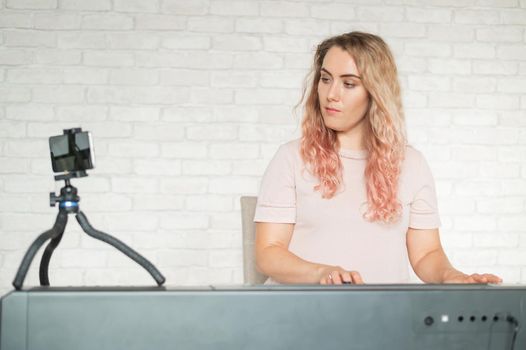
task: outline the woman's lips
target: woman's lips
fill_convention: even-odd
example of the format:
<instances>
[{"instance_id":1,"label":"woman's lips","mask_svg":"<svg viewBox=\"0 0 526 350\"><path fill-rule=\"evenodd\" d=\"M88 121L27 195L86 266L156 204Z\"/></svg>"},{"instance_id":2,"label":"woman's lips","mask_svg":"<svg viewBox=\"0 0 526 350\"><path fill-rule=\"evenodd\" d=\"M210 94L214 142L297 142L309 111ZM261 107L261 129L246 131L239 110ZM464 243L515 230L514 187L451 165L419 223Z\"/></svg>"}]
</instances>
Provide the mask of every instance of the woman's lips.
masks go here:
<instances>
[{"instance_id":1,"label":"woman's lips","mask_svg":"<svg viewBox=\"0 0 526 350\"><path fill-rule=\"evenodd\" d=\"M325 108L328 113L331 114L335 114L341 112L340 110L332 108L327 107Z\"/></svg>"}]
</instances>

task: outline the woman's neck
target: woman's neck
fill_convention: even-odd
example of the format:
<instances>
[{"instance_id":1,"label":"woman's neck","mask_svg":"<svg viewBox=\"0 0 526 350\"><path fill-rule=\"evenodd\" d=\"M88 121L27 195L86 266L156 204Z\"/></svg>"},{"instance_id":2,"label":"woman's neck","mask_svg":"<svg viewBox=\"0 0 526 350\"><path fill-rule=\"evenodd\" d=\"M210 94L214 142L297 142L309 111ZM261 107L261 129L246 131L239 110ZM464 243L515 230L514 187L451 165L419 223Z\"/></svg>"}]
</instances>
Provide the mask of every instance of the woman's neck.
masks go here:
<instances>
[{"instance_id":1,"label":"woman's neck","mask_svg":"<svg viewBox=\"0 0 526 350\"><path fill-rule=\"evenodd\" d=\"M337 136L340 147L340 149L357 150L364 150L365 148L363 134L360 132L355 133L351 133L347 132L348 133L337 133Z\"/></svg>"}]
</instances>

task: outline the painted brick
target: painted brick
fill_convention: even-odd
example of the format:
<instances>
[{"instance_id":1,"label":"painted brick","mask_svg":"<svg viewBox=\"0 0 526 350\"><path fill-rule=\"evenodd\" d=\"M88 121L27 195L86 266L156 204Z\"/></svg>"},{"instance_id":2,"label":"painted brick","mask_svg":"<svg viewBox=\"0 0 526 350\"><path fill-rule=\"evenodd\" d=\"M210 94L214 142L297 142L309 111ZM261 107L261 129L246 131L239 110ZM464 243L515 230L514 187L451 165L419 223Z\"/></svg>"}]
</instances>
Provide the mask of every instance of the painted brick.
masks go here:
<instances>
[{"instance_id":1,"label":"painted brick","mask_svg":"<svg viewBox=\"0 0 526 350\"><path fill-rule=\"evenodd\" d=\"M261 89L253 90L245 89L241 90L237 90L235 96L235 100L236 104L245 105L251 105L255 104L266 105L270 105L283 104L290 101L295 101L299 99L299 94L296 90L278 89L269 89L259 88Z\"/></svg>"},{"instance_id":2,"label":"painted brick","mask_svg":"<svg viewBox=\"0 0 526 350\"><path fill-rule=\"evenodd\" d=\"M113 156L122 157L156 157L159 153L159 145L155 143L151 142L130 142L123 141L119 142L113 142L109 144L109 154Z\"/></svg>"},{"instance_id":3,"label":"painted brick","mask_svg":"<svg viewBox=\"0 0 526 350\"><path fill-rule=\"evenodd\" d=\"M522 25L526 24L526 14L524 10L520 9L511 9L509 10L505 10L501 11L501 22L505 24L509 24Z\"/></svg>"},{"instance_id":4,"label":"painted brick","mask_svg":"<svg viewBox=\"0 0 526 350\"><path fill-rule=\"evenodd\" d=\"M258 188L258 184L256 179L252 177L215 177L209 180L209 189L210 193L217 194L230 194L234 193L238 194L253 193L257 192Z\"/></svg>"},{"instance_id":5,"label":"painted brick","mask_svg":"<svg viewBox=\"0 0 526 350\"><path fill-rule=\"evenodd\" d=\"M215 267L227 267L238 266L242 260L242 253L238 250L217 250L219 251L214 251L210 253L210 264Z\"/></svg>"},{"instance_id":6,"label":"painted brick","mask_svg":"<svg viewBox=\"0 0 526 350\"><path fill-rule=\"evenodd\" d=\"M526 93L526 79L522 78L517 78L513 77L515 78L503 78L498 80L497 87L497 91L501 92L510 93Z\"/></svg>"},{"instance_id":7,"label":"painted brick","mask_svg":"<svg viewBox=\"0 0 526 350\"><path fill-rule=\"evenodd\" d=\"M265 51L270 52L310 52L310 46L305 38L297 38L286 36L288 37L265 37L263 40L263 46Z\"/></svg>"},{"instance_id":8,"label":"painted brick","mask_svg":"<svg viewBox=\"0 0 526 350\"><path fill-rule=\"evenodd\" d=\"M515 75L518 71L518 64L515 62L511 62L499 61L495 62L489 61L473 61L473 71L475 74L494 75Z\"/></svg>"},{"instance_id":9,"label":"painted brick","mask_svg":"<svg viewBox=\"0 0 526 350\"><path fill-rule=\"evenodd\" d=\"M474 43L470 44L459 44L454 46L454 56L460 58L475 58L490 59L495 57L496 53L495 46L490 44L485 44Z\"/></svg>"},{"instance_id":10,"label":"painted brick","mask_svg":"<svg viewBox=\"0 0 526 350\"><path fill-rule=\"evenodd\" d=\"M264 17L309 17L309 9L306 4L298 3L283 1L278 2L272 1L264 1L260 3L260 14Z\"/></svg>"},{"instance_id":11,"label":"painted brick","mask_svg":"<svg viewBox=\"0 0 526 350\"><path fill-rule=\"evenodd\" d=\"M34 28L39 29L63 30L76 29L80 29L81 17L76 14L36 14L33 18Z\"/></svg>"},{"instance_id":12,"label":"painted brick","mask_svg":"<svg viewBox=\"0 0 526 350\"><path fill-rule=\"evenodd\" d=\"M65 84L80 84L84 85L105 84L107 83L109 74L109 70L104 68L78 67L73 68L69 68L63 69L64 81Z\"/></svg>"},{"instance_id":13,"label":"painted brick","mask_svg":"<svg viewBox=\"0 0 526 350\"><path fill-rule=\"evenodd\" d=\"M215 120L213 116L210 108L204 107L169 107L162 110L162 115L161 119L164 121L175 122L210 122Z\"/></svg>"},{"instance_id":14,"label":"painted brick","mask_svg":"<svg viewBox=\"0 0 526 350\"><path fill-rule=\"evenodd\" d=\"M148 104L176 104L183 103L188 100L188 91L182 88L162 87L138 87L134 88L130 87L120 87L116 88L104 87L89 87L87 94L87 100L89 103L102 104L106 103L125 104L133 103Z\"/></svg>"},{"instance_id":15,"label":"painted brick","mask_svg":"<svg viewBox=\"0 0 526 350\"><path fill-rule=\"evenodd\" d=\"M111 179L111 188L113 192L118 193L154 193L158 192L159 186L158 180L154 178L144 177L143 178L137 177L120 177Z\"/></svg>"},{"instance_id":16,"label":"painted brick","mask_svg":"<svg viewBox=\"0 0 526 350\"><path fill-rule=\"evenodd\" d=\"M280 33L283 29L283 23L280 19L257 18L237 18L235 24L235 31L243 33Z\"/></svg>"},{"instance_id":17,"label":"painted brick","mask_svg":"<svg viewBox=\"0 0 526 350\"><path fill-rule=\"evenodd\" d=\"M168 13L180 15L204 15L209 12L210 2L209 0L166 0L162 2L161 11L164 13Z\"/></svg>"},{"instance_id":18,"label":"painted brick","mask_svg":"<svg viewBox=\"0 0 526 350\"><path fill-rule=\"evenodd\" d=\"M107 116L108 112L108 108L104 106L70 106L58 107L56 110L56 119L63 121L74 121L78 122L91 121L98 121L105 120Z\"/></svg>"},{"instance_id":19,"label":"painted brick","mask_svg":"<svg viewBox=\"0 0 526 350\"><path fill-rule=\"evenodd\" d=\"M170 33L170 35L162 38L161 46L164 48L173 49L193 49L197 50L202 49L210 49L212 40L209 36L201 35L189 35L186 32L184 35L178 34L174 34Z\"/></svg>"},{"instance_id":20,"label":"painted brick","mask_svg":"<svg viewBox=\"0 0 526 350\"><path fill-rule=\"evenodd\" d=\"M389 37L412 38L417 38L426 36L426 27L424 24L414 23L380 23L380 32L385 33L385 36Z\"/></svg>"},{"instance_id":21,"label":"painted brick","mask_svg":"<svg viewBox=\"0 0 526 350\"><path fill-rule=\"evenodd\" d=\"M519 26L514 27L506 26L489 26L489 27L476 28L476 36L477 40L485 42L500 42L498 43L507 42L520 42L523 37L523 28Z\"/></svg>"},{"instance_id":22,"label":"painted brick","mask_svg":"<svg viewBox=\"0 0 526 350\"><path fill-rule=\"evenodd\" d=\"M175 210L179 210L183 208L184 204L184 197L182 196L163 194L139 194L133 196L133 206L134 210L160 211Z\"/></svg>"},{"instance_id":23,"label":"painted brick","mask_svg":"<svg viewBox=\"0 0 526 350\"><path fill-rule=\"evenodd\" d=\"M422 91L448 91L451 85L449 77L424 76L418 75L420 76L409 76L409 87L411 90Z\"/></svg>"},{"instance_id":24,"label":"painted brick","mask_svg":"<svg viewBox=\"0 0 526 350\"><path fill-rule=\"evenodd\" d=\"M309 52L308 54L302 53L294 53L290 54L284 54L283 56L285 59L285 66L286 68L295 69L302 69L306 71L307 71L311 68L312 62L312 56Z\"/></svg>"},{"instance_id":25,"label":"painted brick","mask_svg":"<svg viewBox=\"0 0 526 350\"><path fill-rule=\"evenodd\" d=\"M84 49L88 48L95 49L102 49L106 47L106 37L104 33L93 32L84 32L64 32L58 34L58 48L65 48L69 49L74 48L80 48Z\"/></svg>"},{"instance_id":26,"label":"painted brick","mask_svg":"<svg viewBox=\"0 0 526 350\"><path fill-rule=\"evenodd\" d=\"M112 5L110 0L91 0L88 2L81 0L59 0L59 8L66 10L89 11L106 11L111 9Z\"/></svg>"},{"instance_id":27,"label":"painted brick","mask_svg":"<svg viewBox=\"0 0 526 350\"><path fill-rule=\"evenodd\" d=\"M81 51L77 50L48 49L40 49L35 55L35 59L37 63L45 65L73 65L80 64L82 57Z\"/></svg>"},{"instance_id":28,"label":"painted brick","mask_svg":"<svg viewBox=\"0 0 526 350\"><path fill-rule=\"evenodd\" d=\"M136 53L136 65L140 67L172 67L190 69L221 69L230 68L232 65L232 55L223 53L205 53L195 52L191 54L187 53Z\"/></svg>"},{"instance_id":29,"label":"painted brick","mask_svg":"<svg viewBox=\"0 0 526 350\"><path fill-rule=\"evenodd\" d=\"M284 59L283 61L282 55L264 52L263 53L251 54L237 54L234 58L233 66L237 69L279 69L283 67Z\"/></svg>"},{"instance_id":30,"label":"painted brick","mask_svg":"<svg viewBox=\"0 0 526 350\"><path fill-rule=\"evenodd\" d=\"M430 59L429 62L429 68L428 68L431 73L435 73L440 74L442 73L447 74L456 74L463 75L470 74L472 69L472 65L471 60L449 59Z\"/></svg>"},{"instance_id":31,"label":"painted brick","mask_svg":"<svg viewBox=\"0 0 526 350\"><path fill-rule=\"evenodd\" d=\"M182 159L187 158L191 159L202 158L206 157L208 152L207 149L207 143L203 142L192 142L187 141L183 142L177 142L163 143L161 146L161 152L162 156L170 158L172 157Z\"/></svg>"},{"instance_id":32,"label":"painted brick","mask_svg":"<svg viewBox=\"0 0 526 350\"><path fill-rule=\"evenodd\" d=\"M109 33L107 37L109 48L121 50L120 49L152 50L157 49L160 44L160 36L156 33L147 33L131 32L129 33L123 32L119 33Z\"/></svg>"},{"instance_id":33,"label":"painted brick","mask_svg":"<svg viewBox=\"0 0 526 350\"><path fill-rule=\"evenodd\" d=\"M52 32L34 31L27 30L27 31L4 31L5 41L5 45L9 47L57 47L57 39L56 34Z\"/></svg>"},{"instance_id":34,"label":"painted brick","mask_svg":"<svg viewBox=\"0 0 526 350\"><path fill-rule=\"evenodd\" d=\"M331 34L330 28L330 24L326 22L314 19L289 20L290 19L285 22L285 28L284 33L292 35L325 35L327 36Z\"/></svg>"},{"instance_id":35,"label":"painted brick","mask_svg":"<svg viewBox=\"0 0 526 350\"><path fill-rule=\"evenodd\" d=\"M526 50L524 46L524 45L519 44L517 45L504 45L499 47L497 51L497 57L502 59L511 60L523 60L526 56Z\"/></svg>"},{"instance_id":36,"label":"painted brick","mask_svg":"<svg viewBox=\"0 0 526 350\"><path fill-rule=\"evenodd\" d=\"M32 28L33 24L31 13L2 13L0 16L0 28Z\"/></svg>"},{"instance_id":37,"label":"painted brick","mask_svg":"<svg viewBox=\"0 0 526 350\"><path fill-rule=\"evenodd\" d=\"M220 50L229 51L259 51L262 49L263 45L260 38L253 36L234 34L236 35L217 35L213 37L212 42L212 49L222 51Z\"/></svg>"},{"instance_id":38,"label":"painted brick","mask_svg":"<svg viewBox=\"0 0 526 350\"><path fill-rule=\"evenodd\" d=\"M231 166L230 161L210 160L201 161L197 160L185 160L182 164L182 173L185 175L225 175L230 174L231 170Z\"/></svg>"},{"instance_id":39,"label":"painted brick","mask_svg":"<svg viewBox=\"0 0 526 350\"><path fill-rule=\"evenodd\" d=\"M142 124L136 123L134 129L134 137L140 140L163 141L171 141L180 140L184 139L185 132L183 127L177 124L163 123L154 123Z\"/></svg>"},{"instance_id":40,"label":"painted brick","mask_svg":"<svg viewBox=\"0 0 526 350\"><path fill-rule=\"evenodd\" d=\"M37 121L48 120L52 120L54 116L54 110L52 106L32 104L30 105L15 105L6 107L6 115L7 119L14 120L30 120Z\"/></svg>"},{"instance_id":41,"label":"painted brick","mask_svg":"<svg viewBox=\"0 0 526 350\"><path fill-rule=\"evenodd\" d=\"M237 71L233 71L229 72L213 72L210 79L212 87L256 87L258 79L257 78L257 74L253 72ZM206 81L208 84L208 75ZM204 82L204 79L201 80Z\"/></svg>"},{"instance_id":42,"label":"painted brick","mask_svg":"<svg viewBox=\"0 0 526 350\"><path fill-rule=\"evenodd\" d=\"M453 15L451 9L426 8L418 8L406 8L406 16L409 22L430 23L450 23Z\"/></svg>"},{"instance_id":43,"label":"painted brick","mask_svg":"<svg viewBox=\"0 0 526 350\"><path fill-rule=\"evenodd\" d=\"M38 86L33 88L32 95L32 99L34 102L45 103L84 103L85 88L81 86L65 86L57 85L53 86Z\"/></svg>"},{"instance_id":44,"label":"painted brick","mask_svg":"<svg viewBox=\"0 0 526 350\"><path fill-rule=\"evenodd\" d=\"M357 13L357 18L363 21L384 22L398 22L404 19L404 8L386 6L376 7L370 7L362 7L358 8Z\"/></svg>"},{"instance_id":45,"label":"painted brick","mask_svg":"<svg viewBox=\"0 0 526 350\"><path fill-rule=\"evenodd\" d=\"M494 213L499 214L519 214L523 211L524 207L524 199L520 197L508 197L504 198L499 198L483 199L477 200L477 212L486 214L490 214Z\"/></svg>"},{"instance_id":46,"label":"painted brick","mask_svg":"<svg viewBox=\"0 0 526 350\"><path fill-rule=\"evenodd\" d=\"M458 9L454 11L454 20L456 23L467 24L484 24L488 25L493 24L499 24L499 14L493 10L484 10Z\"/></svg>"},{"instance_id":47,"label":"painted brick","mask_svg":"<svg viewBox=\"0 0 526 350\"><path fill-rule=\"evenodd\" d=\"M233 19L228 18L212 17L193 17L188 19L187 27L189 31L197 32L218 33L229 33L234 31L234 23Z\"/></svg>"},{"instance_id":48,"label":"painted brick","mask_svg":"<svg viewBox=\"0 0 526 350\"><path fill-rule=\"evenodd\" d=\"M210 145L210 158L215 159L254 159L258 157L259 153L259 145L255 144L247 143L218 143Z\"/></svg>"},{"instance_id":49,"label":"painted brick","mask_svg":"<svg viewBox=\"0 0 526 350\"><path fill-rule=\"evenodd\" d=\"M144 13L153 12L159 12L159 1L157 0L144 1L140 0L115 0L113 6L114 11L131 12Z\"/></svg>"},{"instance_id":50,"label":"painted brick","mask_svg":"<svg viewBox=\"0 0 526 350\"><path fill-rule=\"evenodd\" d=\"M63 71L59 69L53 68L41 69L43 68L17 68L7 70L7 82L17 84L21 83L30 84L57 84L62 82L63 78Z\"/></svg>"},{"instance_id":51,"label":"painted brick","mask_svg":"<svg viewBox=\"0 0 526 350\"><path fill-rule=\"evenodd\" d=\"M473 106L475 101L475 95L468 94L462 93L433 93L430 97L429 101L429 105L432 107L468 108Z\"/></svg>"},{"instance_id":52,"label":"painted brick","mask_svg":"<svg viewBox=\"0 0 526 350\"><path fill-rule=\"evenodd\" d=\"M476 99L476 104L478 108L494 110L504 110L508 109L510 110L514 110L519 108L519 99L517 96L507 95L501 95L493 94L491 95L478 95Z\"/></svg>"},{"instance_id":53,"label":"painted brick","mask_svg":"<svg viewBox=\"0 0 526 350\"><path fill-rule=\"evenodd\" d=\"M114 120L125 121L148 121L152 122L159 119L160 112L160 108L156 107L138 107L112 106L109 113L109 118Z\"/></svg>"},{"instance_id":54,"label":"painted brick","mask_svg":"<svg viewBox=\"0 0 526 350\"><path fill-rule=\"evenodd\" d=\"M3 86L5 87L0 87L0 102L29 102L31 98L31 90L25 87Z\"/></svg>"},{"instance_id":55,"label":"painted brick","mask_svg":"<svg viewBox=\"0 0 526 350\"><path fill-rule=\"evenodd\" d=\"M30 168L30 163L29 159L8 158L0 157L0 163L1 165L0 170L0 174L24 174L28 172ZM0 127L4 127L3 122L0 122Z\"/></svg>"},{"instance_id":56,"label":"painted brick","mask_svg":"<svg viewBox=\"0 0 526 350\"><path fill-rule=\"evenodd\" d=\"M257 109L253 107L249 106L216 106L213 110L213 116L215 121L222 122L231 122L250 123L259 120L259 113Z\"/></svg>"},{"instance_id":57,"label":"painted brick","mask_svg":"<svg viewBox=\"0 0 526 350\"><path fill-rule=\"evenodd\" d=\"M173 268L173 267L190 266L206 266L208 259L208 252L204 250L164 250L157 253L157 260L159 261L159 265L161 266Z\"/></svg>"},{"instance_id":58,"label":"painted brick","mask_svg":"<svg viewBox=\"0 0 526 350\"><path fill-rule=\"evenodd\" d=\"M209 180L204 177L198 178L200 177L174 177L167 179L161 179L161 193L165 193L177 195L184 194L193 194L206 193L208 189L208 184Z\"/></svg>"},{"instance_id":59,"label":"painted brick","mask_svg":"<svg viewBox=\"0 0 526 350\"><path fill-rule=\"evenodd\" d=\"M185 17L166 15L148 14L138 13L135 17L135 28L139 30L181 30L185 28L187 20ZM140 1L141 5L146 2ZM125 1L126 5L129 1Z\"/></svg>"},{"instance_id":60,"label":"painted brick","mask_svg":"<svg viewBox=\"0 0 526 350\"><path fill-rule=\"evenodd\" d=\"M254 16L258 15L259 7L257 2L237 1L216 1L214 0L210 2L209 13L213 15L219 15L242 16Z\"/></svg>"},{"instance_id":61,"label":"painted brick","mask_svg":"<svg viewBox=\"0 0 526 350\"><path fill-rule=\"evenodd\" d=\"M263 87L271 87L273 86L277 88L292 88L301 89L304 78L305 72L297 70L296 71L287 70L283 71L262 72L260 75L260 85Z\"/></svg>"},{"instance_id":62,"label":"painted brick","mask_svg":"<svg viewBox=\"0 0 526 350\"><path fill-rule=\"evenodd\" d=\"M429 27L428 33L427 37L431 40L435 41L460 42L472 42L475 37L475 30L470 27L462 25L434 25Z\"/></svg>"},{"instance_id":63,"label":"painted brick","mask_svg":"<svg viewBox=\"0 0 526 350\"><path fill-rule=\"evenodd\" d=\"M134 65L134 58L132 54L128 53L104 52L85 52L83 56L83 61L85 65L92 66L120 67L125 66L130 66Z\"/></svg>"},{"instance_id":64,"label":"painted brick","mask_svg":"<svg viewBox=\"0 0 526 350\"><path fill-rule=\"evenodd\" d=\"M214 88L206 88L196 87L191 89L190 101L192 104L201 105L209 103L216 105L227 104L232 104L234 97L234 91L230 89Z\"/></svg>"},{"instance_id":65,"label":"painted brick","mask_svg":"<svg viewBox=\"0 0 526 350\"><path fill-rule=\"evenodd\" d=\"M223 125L219 126L192 126L187 128L186 132L188 140L232 140L236 138L238 131L236 126L232 125Z\"/></svg>"},{"instance_id":66,"label":"painted brick","mask_svg":"<svg viewBox=\"0 0 526 350\"><path fill-rule=\"evenodd\" d=\"M445 43L440 43L418 42L407 42L405 49L406 54L411 56L415 56L434 57L432 58L450 56L452 50L450 45Z\"/></svg>"},{"instance_id":67,"label":"painted brick","mask_svg":"<svg viewBox=\"0 0 526 350\"><path fill-rule=\"evenodd\" d=\"M57 7L57 0L6 0L5 4L6 8L11 9L39 10L56 9Z\"/></svg>"},{"instance_id":68,"label":"painted brick","mask_svg":"<svg viewBox=\"0 0 526 350\"><path fill-rule=\"evenodd\" d=\"M153 85L157 84L159 79L157 71L150 69L126 69L112 69L109 75L110 76L109 80L110 84L121 85Z\"/></svg>"},{"instance_id":69,"label":"painted brick","mask_svg":"<svg viewBox=\"0 0 526 350\"><path fill-rule=\"evenodd\" d=\"M231 196L211 195L202 195L194 196L190 195L186 197L185 208L190 211L207 212L227 212L232 211L232 200Z\"/></svg>"}]
</instances>

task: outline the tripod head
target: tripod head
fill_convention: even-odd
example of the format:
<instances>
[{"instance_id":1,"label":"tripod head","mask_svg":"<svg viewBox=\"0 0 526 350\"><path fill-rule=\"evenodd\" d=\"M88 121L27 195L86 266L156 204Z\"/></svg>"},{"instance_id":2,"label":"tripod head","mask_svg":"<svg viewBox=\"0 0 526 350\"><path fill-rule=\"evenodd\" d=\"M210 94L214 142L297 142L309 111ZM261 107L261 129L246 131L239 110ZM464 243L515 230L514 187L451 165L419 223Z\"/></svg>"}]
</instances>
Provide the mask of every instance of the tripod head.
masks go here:
<instances>
[{"instance_id":1,"label":"tripod head","mask_svg":"<svg viewBox=\"0 0 526 350\"><path fill-rule=\"evenodd\" d=\"M59 202L59 210L63 210L69 213L77 213L79 210L79 204L80 198L77 194L78 192L77 188L71 185L69 179L65 179L65 186L61 188L59 197L53 192L50 193L50 206L53 207Z\"/></svg>"}]
</instances>

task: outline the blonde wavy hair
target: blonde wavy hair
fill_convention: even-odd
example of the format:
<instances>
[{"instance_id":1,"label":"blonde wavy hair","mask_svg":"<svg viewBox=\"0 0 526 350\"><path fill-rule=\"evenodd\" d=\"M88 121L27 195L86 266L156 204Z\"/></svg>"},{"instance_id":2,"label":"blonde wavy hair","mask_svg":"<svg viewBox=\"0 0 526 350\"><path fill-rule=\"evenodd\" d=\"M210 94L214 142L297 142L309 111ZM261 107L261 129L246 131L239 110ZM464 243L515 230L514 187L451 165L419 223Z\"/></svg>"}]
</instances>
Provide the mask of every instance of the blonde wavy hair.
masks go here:
<instances>
[{"instance_id":1,"label":"blonde wavy hair","mask_svg":"<svg viewBox=\"0 0 526 350\"><path fill-rule=\"evenodd\" d=\"M364 139L367 153L367 164L365 170L365 178L367 198L367 210L363 217L371 222L375 221L390 223L397 221L401 217L402 208L397 197L400 172L407 142L399 81L395 61L387 44L379 36L361 32L351 32L329 38L318 45L315 55L313 67L303 90L303 95L298 105L303 104L304 112L302 123L301 156L311 172L321 181L314 189L321 191L323 199L333 197L342 183L342 165L338 152L340 147L336 132L326 127L322 117L317 89L321 74L321 70L324 58L330 48L337 46L348 52L355 62L361 77L361 81L369 96L369 107L365 115L366 123Z\"/></svg>"}]
</instances>

